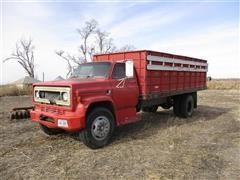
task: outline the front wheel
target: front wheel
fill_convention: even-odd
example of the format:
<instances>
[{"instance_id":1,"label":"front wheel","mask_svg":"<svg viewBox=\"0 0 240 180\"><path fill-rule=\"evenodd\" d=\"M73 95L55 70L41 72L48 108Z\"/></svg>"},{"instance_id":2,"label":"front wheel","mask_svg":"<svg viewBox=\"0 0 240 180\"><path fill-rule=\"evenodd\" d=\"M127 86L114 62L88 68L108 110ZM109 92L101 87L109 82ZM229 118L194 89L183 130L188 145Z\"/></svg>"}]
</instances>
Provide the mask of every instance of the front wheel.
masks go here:
<instances>
[{"instance_id":1,"label":"front wheel","mask_svg":"<svg viewBox=\"0 0 240 180\"><path fill-rule=\"evenodd\" d=\"M108 109L104 108L95 108L89 113L87 117L86 128L79 133L80 138L83 142L84 144L93 149L102 148L100 147L106 146L109 142L115 127L114 118L113 114Z\"/></svg>"}]
</instances>

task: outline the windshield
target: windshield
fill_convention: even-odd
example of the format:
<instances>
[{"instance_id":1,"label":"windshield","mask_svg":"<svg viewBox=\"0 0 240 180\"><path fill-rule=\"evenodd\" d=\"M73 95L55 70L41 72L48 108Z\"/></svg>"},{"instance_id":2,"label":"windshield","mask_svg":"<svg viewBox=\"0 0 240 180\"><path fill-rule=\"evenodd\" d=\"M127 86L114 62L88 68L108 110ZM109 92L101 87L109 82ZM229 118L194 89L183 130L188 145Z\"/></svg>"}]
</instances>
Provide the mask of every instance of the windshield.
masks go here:
<instances>
[{"instance_id":1,"label":"windshield","mask_svg":"<svg viewBox=\"0 0 240 180\"><path fill-rule=\"evenodd\" d=\"M74 69L72 74L71 77L72 78L85 78L98 77L100 78L107 77L111 64L110 62L90 62L92 63L87 63L79 65L78 67Z\"/></svg>"}]
</instances>

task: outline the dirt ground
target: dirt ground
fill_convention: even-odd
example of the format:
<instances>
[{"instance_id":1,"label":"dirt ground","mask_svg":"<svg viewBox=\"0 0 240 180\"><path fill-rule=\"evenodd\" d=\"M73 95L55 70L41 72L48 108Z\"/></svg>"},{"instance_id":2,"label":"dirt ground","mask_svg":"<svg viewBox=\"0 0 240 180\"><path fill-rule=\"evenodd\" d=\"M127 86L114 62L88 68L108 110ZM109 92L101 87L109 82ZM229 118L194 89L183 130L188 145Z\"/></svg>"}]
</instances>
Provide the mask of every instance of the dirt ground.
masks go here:
<instances>
[{"instance_id":1,"label":"dirt ground","mask_svg":"<svg viewBox=\"0 0 240 180\"><path fill-rule=\"evenodd\" d=\"M63 134L50 137L41 132L37 124L25 119L21 120L9 120L7 117L10 109L17 106L25 106L30 104L31 100L29 96L15 97L0 97L0 179L212 179L210 180L219 179L240 179L240 104L240 91L234 90L207 90L199 93L199 105L192 118L187 119L182 119L174 117L172 110L163 110L159 108L157 113L143 113L142 121L118 128L115 133L111 144L104 148L97 150L91 150L77 140L74 134Z\"/></svg>"}]
</instances>

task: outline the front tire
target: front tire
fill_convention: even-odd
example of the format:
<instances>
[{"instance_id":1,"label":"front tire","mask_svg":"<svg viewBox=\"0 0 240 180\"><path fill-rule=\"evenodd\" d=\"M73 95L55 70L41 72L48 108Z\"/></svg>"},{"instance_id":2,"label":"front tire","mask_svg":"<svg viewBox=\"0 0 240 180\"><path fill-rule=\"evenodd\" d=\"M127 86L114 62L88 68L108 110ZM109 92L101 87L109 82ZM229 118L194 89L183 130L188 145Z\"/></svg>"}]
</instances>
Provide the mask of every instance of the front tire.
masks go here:
<instances>
[{"instance_id":1,"label":"front tire","mask_svg":"<svg viewBox=\"0 0 240 180\"><path fill-rule=\"evenodd\" d=\"M115 126L115 122L113 114L108 109L104 108L96 108L91 111L90 112L87 117L86 128L79 133L80 138L86 146L91 147L89 148L95 149L100 148L106 146L109 142L114 130Z\"/></svg>"}]
</instances>

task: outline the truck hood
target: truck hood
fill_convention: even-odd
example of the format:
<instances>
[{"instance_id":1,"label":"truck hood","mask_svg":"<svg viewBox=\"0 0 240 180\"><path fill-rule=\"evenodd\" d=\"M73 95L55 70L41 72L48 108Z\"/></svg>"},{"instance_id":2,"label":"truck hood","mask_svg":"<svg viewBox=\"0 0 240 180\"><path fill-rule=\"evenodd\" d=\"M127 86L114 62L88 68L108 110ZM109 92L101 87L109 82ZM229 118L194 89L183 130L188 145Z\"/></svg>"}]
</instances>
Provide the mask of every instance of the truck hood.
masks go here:
<instances>
[{"instance_id":1,"label":"truck hood","mask_svg":"<svg viewBox=\"0 0 240 180\"><path fill-rule=\"evenodd\" d=\"M55 91L54 89L53 92L59 92L61 88L62 90L67 92L69 90L65 88L70 88L71 98L71 102L73 103L68 102L66 103L71 104L71 108L76 107L77 103L76 98L77 96L81 96L83 100L90 95L91 95L91 97L99 95L105 95L108 88L109 89L110 88L110 84L108 79L104 78L91 78L79 79L75 78L77 79L72 79L61 81L51 81L34 83L33 86L35 86L35 88L38 88L42 86L43 88L48 87L57 87ZM52 102L53 100L59 104L63 104L62 101L57 102L58 99L56 99L55 100L55 96L58 98L58 93L57 95L53 93L47 93L48 98L46 98L50 103L49 98ZM41 100L41 102L45 102L43 101Z\"/></svg>"},{"instance_id":2,"label":"truck hood","mask_svg":"<svg viewBox=\"0 0 240 180\"><path fill-rule=\"evenodd\" d=\"M60 87L58 86L65 87L70 87L86 84L98 83L102 82L106 82L107 80L108 79L98 78L100 79L94 78L76 78L72 79L59 81L54 81L38 82L33 84L33 86L49 86Z\"/></svg>"}]
</instances>

